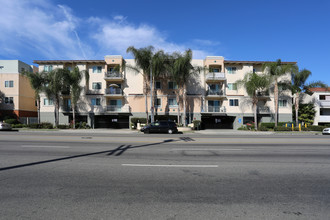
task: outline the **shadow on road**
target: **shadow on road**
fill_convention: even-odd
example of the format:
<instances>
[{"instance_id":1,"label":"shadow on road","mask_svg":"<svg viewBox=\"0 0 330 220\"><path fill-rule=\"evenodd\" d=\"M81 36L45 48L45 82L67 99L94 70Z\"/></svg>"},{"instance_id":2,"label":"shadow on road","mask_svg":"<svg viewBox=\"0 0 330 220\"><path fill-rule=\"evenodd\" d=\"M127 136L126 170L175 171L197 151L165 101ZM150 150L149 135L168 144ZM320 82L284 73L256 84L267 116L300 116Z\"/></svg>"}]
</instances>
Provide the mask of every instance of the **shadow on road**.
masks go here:
<instances>
[{"instance_id":1,"label":"shadow on road","mask_svg":"<svg viewBox=\"0 0 330 220\"><path fill-rule=\"evenodd\" d=\"M184 141L194 141L194 140L188 137L181 137L177 140L173 139L168 139L161 142L159 142L135 146L129 145L121 145L115 149L97 152L90 153L77 155L47 160L23 164L20 164L12 166L4 167L0 168L0 171L2 171L14 169L31 166L37 165L54 162L65 160L67 160L77 158L84 157L101 154L106 154L106 152L108 156L114 155L115 156L119 156L123 154L125 152L130 149L145 147L167 143L173 142Z\"/></svg>"}]
</instances>

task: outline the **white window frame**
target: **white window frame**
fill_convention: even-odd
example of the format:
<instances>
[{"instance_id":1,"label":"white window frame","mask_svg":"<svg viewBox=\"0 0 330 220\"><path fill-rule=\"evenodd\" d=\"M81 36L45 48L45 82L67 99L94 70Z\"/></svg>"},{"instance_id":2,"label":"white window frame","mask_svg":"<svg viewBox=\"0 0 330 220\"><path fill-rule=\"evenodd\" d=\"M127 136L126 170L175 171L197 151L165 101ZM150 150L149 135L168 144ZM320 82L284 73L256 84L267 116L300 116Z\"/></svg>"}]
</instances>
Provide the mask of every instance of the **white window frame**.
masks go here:
<instances>
[{"instance_id":1,"label":"white window frame","mask_svg":"<svg viewBox=\"0 0 330 220\"><path fill-rule=\"evenodd\" d=\"M229 99L229 106L235 107L239 106L239 99ZM232 100L232 105L231 103Z\"/></svg>"},{"instance_id":2,"label":"white window frame","mask_svg":"<svg viewBox=\"0 0 330 220\"><path fill-rule=\"evenodd\" d=\"M4 99L4 103L7 104L13 104L14 102L14 101L13 97L5 97Z\"/></svg>"},{"instance_id":3,"label":"white window frame","mask_svg":"<svg viewBox=\"0 0 330 220\"><path fill-rule=\"evenodd\" d=\"M176 98L169 98L168 101L169 107L173 107L171 108L175 107L178 107L178 104ZM170 104L170 100L174 100L176 104L172 105Z\"/></svg>"},{"instance_id":4,"label":"white window frame","mask_svg":"<svg viewBox=\"0 0 330 220\"><path fill-rule=\"evenodd\" d=\"M44 106L53 106L54 104L53 100L52 99L44 98L43 102Z\"/></svg>"},{"instance_id":5,"label":"white window frame","mask_svg":"<svg viewBox=\"0 0 330 220\"><path fill-rule=\"evenodd\" d=\"M228 83L228 90L235 91L237 90L237 83Z\"/></svg>"},{"instance_id":6,"label":"white window frame","mask_svg":"<svg viewBox=\"0 0 330 220\"><path fill-rule=\"evenodd\" d=\"M103 89L102 88L102 83L100 82L93 82L92 85L92 89L97 90ZM100 88L96 88L96 85L100 85Z\"/></svg>"},{"instance_id":7,"label":"white window frame","mask_svg":"<svg viewBox=\"0 0 330 220\"><path fill-rule=\"evenodd\" d=\"M236 74L237 70L237 67L226 67L227 73L230 74Z\"/></svg>"},{"instance_id":8,"label":"white window frame","mask_svg":"<svg viewBox=\"0 0 330 220\"><path fill-rule=\"evenodd\" d=\"M94 106L100 106L101 104L101 98L92 98L91 100L91 104ZM95 104L93 104L94 101Z\"/></svg>"},{"instance_id":9,"label":"white window frame","mask_svg":"<svg viewBox=\"0 0 330 220\"><path fill-rule=\"evenodd\" d=\"M14 86L14 81L12 80L9 80L5 81L5 87L8 88L13 88Z\"/></svg>"},{"instance_id":10,"label":"white window frame","mask_svg":"<svg viewBox=\"0 0 330 220\"><path fill-rule=\"evenodd\" d=\"M45 72L49 72L53 70L53 66L51 65L44 65L44 70Z\"/></svg>"},{"instance_id":11,"label":"white window frame","mask_svg":"<svg viewBox=\"0 0 330 220\"><path fill-rule=\"evenodd\" d=\"M278 102L279 107L283 108L288 107L288 101L285 99L279 99L279 104Z\"/></svg>"}]
</instances>

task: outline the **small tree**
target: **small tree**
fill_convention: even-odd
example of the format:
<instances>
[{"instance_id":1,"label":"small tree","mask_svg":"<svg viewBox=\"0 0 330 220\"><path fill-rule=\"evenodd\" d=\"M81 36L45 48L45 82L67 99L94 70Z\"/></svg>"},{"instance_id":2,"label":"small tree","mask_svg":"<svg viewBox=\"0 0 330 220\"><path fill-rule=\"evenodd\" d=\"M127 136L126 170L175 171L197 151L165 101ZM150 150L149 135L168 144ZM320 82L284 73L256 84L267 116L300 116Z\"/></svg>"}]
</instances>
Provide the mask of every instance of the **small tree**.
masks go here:
<instances>
[{"instance_id":1,"label":"small tree","mask_svg":"<svg viewBox=\"0 0 330 220\"><path fill-rule=\"evenodd\" d=\"M300 104L300 106L298 112L298 117L299 121L302 121L307 124L311 125L313 124L316 111L313 103L310 103L306 104ZM294 110L293 118L296 119L297 117L297 116Z\"/></svg>"},{"instance_id":2,"label":"small tree","mask_svg":"<svg viewBox=\"0 0 330 220\"><path fill-rule=\"evenodd\" d=\"M257 104L259 100L258 93L260 91L264 91L269 88L269 77L266 75L259 75L255 73L250 73L246 74L243 80L240 80L236 81L237 85L240 87L244 86L245 89L249 96L251 97L252 101L252 107L254 114L254 116L255 128L258 129L257 112Z\"/></svg>"}]
</instances>

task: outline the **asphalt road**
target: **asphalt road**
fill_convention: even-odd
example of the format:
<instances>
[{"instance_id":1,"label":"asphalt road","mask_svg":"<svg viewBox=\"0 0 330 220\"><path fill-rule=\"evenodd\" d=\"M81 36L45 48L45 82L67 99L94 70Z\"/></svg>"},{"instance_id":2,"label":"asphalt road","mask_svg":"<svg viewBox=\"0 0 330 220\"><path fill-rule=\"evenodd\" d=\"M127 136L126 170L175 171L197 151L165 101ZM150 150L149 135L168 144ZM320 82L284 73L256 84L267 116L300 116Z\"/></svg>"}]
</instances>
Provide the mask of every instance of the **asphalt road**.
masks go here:
<instances>
[{"instance_id":1,"label":"asphalt road","mask_svg":"<svg viewBox=\"0 0 330 220\"><path fill-rule=\"evenodd\" d=\"M0 219L330 219L330 136L313 135L293 136L289 135L237 136L233 135L223 136L190 134L162 135L124 134L126 135L113 134L43 133L0 132Z\"/></svg>"}]
</instances>

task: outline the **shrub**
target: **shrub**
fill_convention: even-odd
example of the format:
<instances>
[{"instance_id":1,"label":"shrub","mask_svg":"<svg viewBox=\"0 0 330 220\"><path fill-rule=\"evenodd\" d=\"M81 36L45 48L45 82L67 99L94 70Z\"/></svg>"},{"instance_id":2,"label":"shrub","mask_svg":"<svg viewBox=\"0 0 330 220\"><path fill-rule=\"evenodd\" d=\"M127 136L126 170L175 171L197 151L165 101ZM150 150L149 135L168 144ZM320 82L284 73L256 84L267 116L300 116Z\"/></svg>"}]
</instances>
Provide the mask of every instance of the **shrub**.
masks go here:
<instances>
[{"instance_id":1,"label":"shrub","mask_svg":"<svg viewBox=\"0 0 330 220\"><path fill-rule=\"evenodd\" d=\"M57 128L60 129L68 129L71 127L69 125L59 124Z\"/></svg>"},{"instance_id":2,"label":"shrub","mask_svg":"<svg viewBox=\"0 0 330 220\"><path fill-rule=\"evenodd\" d=\"M39 128L46 129L53 129L53 124L48 122L44 122L40 124Z\"/></svg>"},{"instance_id":3,"label":"shrub","mask_svg":"<svg viewBox=\"0 0 330 220\"><path fill-rule=\"evenodd\" d=\"M236 130L248 130L246 126L243 125Z\"/></svg>"},{"instance_id":4,"label":"shrub","mask_svg":"<svg viewBox=\"0 0 330 220\"><path fill-rule=\"evenodd\" d=\"M260 122L260 127L264 127L270 129L274 129L275 125L275 123L271 122L269 122L265 123L267 122L262 122L261 124Z\"/></svg>"},{"instance_id":5,"label":"shrub","mask_svg":"<svg viewBox=\"0 0 330 220\"><path fill-rule=\"evenodd\" d=\"M248 130L254 130L255 128L255 123L253 122L249 122L251 123L247 123L246 126Z\"/></svg>"},{"instance_id":6,"label":"shrub","mask_svg":"<svg viewBox=\"0 0 330 220\"><path fill-rule=\"evenodd\" d=\"M23 128L28 126L24 124L12 124L12 126L11 124L12 128Z\"/></svg>"},{"instance_id":7,"label":"shrub","mask_svg":"<svg viewBox=\"0 0 330 220\"><path fill-rule=\"evenodd\" d=\"M200 129L201 121L199 120L196 120L192 121L194 129L195 130L196 130Z\"/></svg>"},{"instance_id":8,"label":"shrub","mask_svg":"<svg viewBox=\"0 0 330 220\"><path fill-rule=\"evenodd\" d=\"M31 123L33 124L29 124L27 127L34 129L36 129L41 128L39 126L41 125L37 123Z\"/></svg>"},{"instance_id":9,"label":"shrub","mask_svg":"<svg viewBox=\"0 0 330 220\"><path fill-rule=\"evenodd\" d=\"M301 130L304 131L309 131L311 130L307 127L308 128L302 127Z\"/></svg>"},{"instance_id":10,"label":"shrub","mask_svg":"<svg viewBox=\"0 0 330 220\"><path fill-rule=\"evenodd\" d=\"M22 124L16 119L6 119L5 122L12 125L15 124Z\"/></svg>"},{"instance_id":11,"label":"shrub","mask_svg":"<svg viewBox=\"0 0 330 220\"><path fill-rule=\"evenodd\" d=\"M288 127L278 126L280 127L276 127L275 126L274 131L292 131L292 128Z\"/></svg>"},{"instance_id":12,"label":"shrub","mask_svg":"<svg viewBox=\"0 0 330 220\"><path fill-rule=\"evenodd\" d=\"M315 126L311 125L313 126L308 126L308 129L311 131L321 131L325 128L327 127L323 126Z\"/></svg>"},{"instance_id":13,"label":"shrub","mask_svg":"<svg viewBox=\"0 0 330 220\"><path fill-rule=\"evenodd\" d=\"M260 131L268 131L268 128L264 126L259 126L258 129Z\"/></svg>"}]
</instances>

